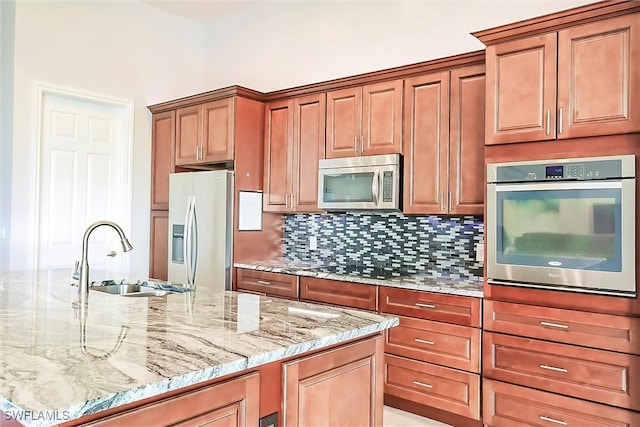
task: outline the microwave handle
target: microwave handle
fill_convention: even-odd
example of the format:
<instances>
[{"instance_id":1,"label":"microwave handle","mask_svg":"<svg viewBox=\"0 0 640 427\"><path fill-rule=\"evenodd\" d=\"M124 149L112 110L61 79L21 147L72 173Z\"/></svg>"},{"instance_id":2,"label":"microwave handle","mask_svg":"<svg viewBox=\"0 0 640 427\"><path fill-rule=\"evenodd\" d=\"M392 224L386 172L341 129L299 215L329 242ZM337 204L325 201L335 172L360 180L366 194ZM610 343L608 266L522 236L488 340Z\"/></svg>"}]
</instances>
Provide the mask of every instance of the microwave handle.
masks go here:
<instances>
[{"instance_id":1,"label":"microwave handle","mask_svg":"<svg viewBox=\"0 0 640 427\"><path fill-rule=\"evenodd\" d=\"M379 179L380 173L376 169L372 182L372 191L373 201L375 205L378 205L379 195L379 190L380 186L379 183Z\"/></svg>"}]
</instances>

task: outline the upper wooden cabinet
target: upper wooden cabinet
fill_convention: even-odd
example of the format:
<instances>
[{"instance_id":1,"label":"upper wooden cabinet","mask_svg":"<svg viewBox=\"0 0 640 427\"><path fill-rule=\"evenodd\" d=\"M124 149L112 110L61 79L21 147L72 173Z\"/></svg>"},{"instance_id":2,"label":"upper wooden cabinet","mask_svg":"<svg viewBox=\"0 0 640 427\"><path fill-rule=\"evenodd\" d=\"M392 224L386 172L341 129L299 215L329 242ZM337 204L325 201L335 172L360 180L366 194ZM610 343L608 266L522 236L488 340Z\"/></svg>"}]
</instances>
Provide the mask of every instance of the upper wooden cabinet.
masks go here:
<instances>
[{"instance_id":1,"label":"upper wooden cabinet","mask_svg":"<svg viewBox=\"0 0 640 427\"><path fill-rule=\"evenodd\" d=\"M234 98L227 98L206 103L176 109L176 146L175 161L177 166L229 161L233 160L234 110Z\"/></svg>"},{"instance_id":2,"label":"upper wooden cabinet","mask_svg":"<svg viewBox=\"0 0 640 427\"><path fill-rule=\"evenodd\" d=\"M175 110L154 114L152 118L152 154L151 177L151 209L168 209L169 199L169 174L174 171L175 124Z\"/></svg>"},{"instance_id":3,"label":"upper wooden cabinet","mask_svg":"<svg viewBox=\"0 0 640 427\"><path fill-rule=\"evenodd\" d=\"M330 158L385 154L402 153L402 100L403 80L391 81L332 91L327 93L327 118L326 157Z\"/></svg>"},{"instance_id":4,"label":"upper wooden cabinet","mask_svg":"<svg viewBox=\"0 0 640 427\"><path fill-rule=\"evenodd\" d=\"M404 203L403 212L413 214L482 214L484 199L484 100L485 81L483 64L448 70L406 79L404 87L405 128L404 137Z\"/></svg>"},{"instance_id":5,"label":"upper wooden cabinet","mask_svg":"<svg viewBox=\"0 0 640 427\"><path fill-rule=\"evenodd\" d=\"M270 103L266 106L265 121L265 153L264 200L263 207L265 211L276 212L318 212L317 197L318 161L324 157L325 141L325 115L326 107L325 94L317 94L294 99Z\"/></svg>"},{"instance_id":6,"label":"upper wooden cabinet","mask_svg":"<svg viewBox=\"0 0 640 427\"><path fill-rule=\"evenodd\" d=\"M486 144L495 144L640 132L640 103L637 96L640 90L640 13L612 18L519 39L489 45L486 50L487 90Z\"/></svg>"}]
</instances>

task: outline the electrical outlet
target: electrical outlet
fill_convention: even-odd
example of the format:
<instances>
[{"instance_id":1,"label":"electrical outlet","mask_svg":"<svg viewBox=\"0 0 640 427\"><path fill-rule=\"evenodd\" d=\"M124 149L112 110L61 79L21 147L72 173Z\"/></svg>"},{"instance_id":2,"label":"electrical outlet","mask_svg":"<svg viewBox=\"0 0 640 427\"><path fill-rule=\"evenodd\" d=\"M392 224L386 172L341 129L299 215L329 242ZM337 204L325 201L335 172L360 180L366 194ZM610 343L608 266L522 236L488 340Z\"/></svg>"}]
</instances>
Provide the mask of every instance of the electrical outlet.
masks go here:
<instances>
[{"instance_id":1,"label":"electrical outlet","mask_svg":"<svg viewBox=\"0 0 640 427\"><path fill-rule=\"evenodd\" d=\"M310 236L309 239L309 249L312 250L317 250L317 237L315 236Z\"/></svg>"},{"instance_id":2,"label":"electrical outlet","mask_svg":"<svg viewBox=\"0 0 640 427\"><path fill-rule=\"evenodd\" d=\"M484 262L484 244L482 243L476 243L475 247L476 255L475 260L479 262Z\"/></svg>"}]
</instances>

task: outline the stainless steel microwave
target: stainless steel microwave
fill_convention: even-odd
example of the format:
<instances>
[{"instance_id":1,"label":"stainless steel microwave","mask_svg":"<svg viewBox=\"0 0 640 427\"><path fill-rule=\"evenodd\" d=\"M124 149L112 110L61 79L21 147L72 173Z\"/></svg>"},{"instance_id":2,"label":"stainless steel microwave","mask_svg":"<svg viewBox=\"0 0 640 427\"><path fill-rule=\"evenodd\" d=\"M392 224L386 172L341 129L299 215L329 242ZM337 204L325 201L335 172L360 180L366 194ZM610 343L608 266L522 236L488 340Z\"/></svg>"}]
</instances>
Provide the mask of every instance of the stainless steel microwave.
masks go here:
<instances>
[{"instance_id":1,"label":"stainless steel microwave","mask_svg":"<svg viewBox=\"0 0 640 427\"><path fill-rule=\"evenodd\" d=\"M326 159L319 160L318 191L318 208L329 211L374 210L399 210L401 206L400 201L402 197L400 190L401 171L399 154Z\"/></svg>"}]
</instances>

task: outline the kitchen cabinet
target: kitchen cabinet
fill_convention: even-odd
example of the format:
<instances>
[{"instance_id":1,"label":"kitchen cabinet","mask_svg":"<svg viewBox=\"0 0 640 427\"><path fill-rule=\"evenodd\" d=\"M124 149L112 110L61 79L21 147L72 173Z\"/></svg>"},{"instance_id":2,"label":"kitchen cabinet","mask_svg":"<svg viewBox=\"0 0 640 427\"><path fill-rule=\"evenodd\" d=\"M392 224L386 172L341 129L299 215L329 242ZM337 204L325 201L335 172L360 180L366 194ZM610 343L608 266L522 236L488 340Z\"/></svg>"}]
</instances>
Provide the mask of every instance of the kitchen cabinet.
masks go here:
<instances>
[{"instance_id":1,"label":"kitchen cabinet","mask_svg":"<svg viewBox=\"0 0 640 427\"><path fill-rule=\"evenodd\" d=\"M160 280L167 280L168 266L168 210L157 211L151 211L150 254L149 277Z\"/></svg>"},{"instance_id":2,"label":"kitchen cabinet","mask_svg":"<svg viewBox=\"0 0 640 427\"><path fill-rule=\"evenodd\" d=\"M233 426L242 427L257 426L259 417L260 391L260 373L252 373L247 375L157 402L151 403L99 421L84 425L112 427L127 425L180 426Z\"/></svg>"},{"instance_id":3,"label":"kitchen cabinet","mask_svg":"<svg viewBox=\"0 0 640 427\"><path fill-rule=\"evenodd\" d=\"M640 13L606 19L578 26L567 24L560 30L490 45L486 49L487 86L486 144L497 144L640 132L640 104L636 101L640 88L640 40L637 35L640 30Z\"/></svg>"},{"instance_id":4,"label":"kitchen cabinet","mask_svg":"<svg viewBox=\"0 0 640 427\"><path fill-rule=\"evenodd\" d=\"M270 295L294 299L298 299L298 276L285 274L261 271L237 268L236 271L237 284L236 286L238 291L248 291L266 295Z\"/></svg>"},{"instance_id":5,"label":"kitchen cabinet","mask_svg":"<svg viewBox=\"0 0 640 427\"><path fill-rule=\"evenodd\" d=\"M336 349L283 364L283 427L312 426L382 426L382 375L383 339L379 336Z\"/></svg>"},{"instance_id":6,"label":"kitchen cabinet","mask_svg":"<svg viewBox=\"0 0 640 427\"><path fill-rule=\"evenodd\" d=\"M327 112L326 157L331 158L402 153L402 102L403 80L397 80L332 91L327 93Z\"/></svg>"},{"instance_id":7,"label":"kitchen cabinet","mask_svg":"<svg viewBox=\"0 0 640 427\"><path fill-rule=\"evenodd\" d=\"M175 124L175 111L162 112L152 115L152 136L151 189L151 209L156 210L167 210L169 201L169 174L174 172Z\"/></svg>"},{"instance_id":8,"label":"kitchen cabinet","mask_svg":"<svg viewBox=\"0 0 640 427\"><path fill-rule=\"evenodd\" d=\"M300 299L305 300L351 307L361 309L377 311L377 297L378 293L377 286L325 279L321 279L310 277L300 277Z\"/></svg>"},{"instance_id":9,"label":"kitchen cabinet","mask_svg":"<svg viewBox=\"0 0 640 427\"><path fill-rule=\"evenodd\" d=\"M318 175L318 161L324 158L325 144L325 123L326 101L325 93L282 101L274 102L267 105L265 119L265 141L264 210L271 212L319 212L317 207Z\"/></svg>"},{"instance_id":10,"label":"kitchen cabinet","mask_svg":"<svg viewBox=\"0 0 640 427\"><path fill-rule=\"evenodd\" d=\"M485 78L483 65L472 65L451 70L436 72L406 79L404 86L405 129L404 134L404 197L403 212L411 214L484 214L484 178L484 149L484 132Z\"/></svg>"}]
</instances>

